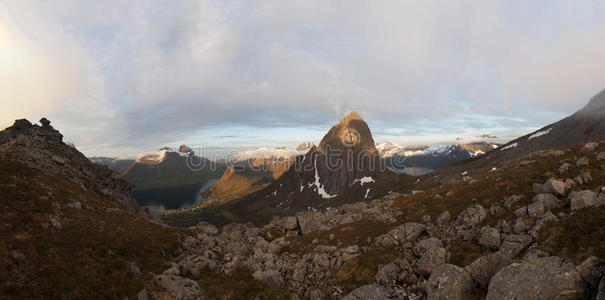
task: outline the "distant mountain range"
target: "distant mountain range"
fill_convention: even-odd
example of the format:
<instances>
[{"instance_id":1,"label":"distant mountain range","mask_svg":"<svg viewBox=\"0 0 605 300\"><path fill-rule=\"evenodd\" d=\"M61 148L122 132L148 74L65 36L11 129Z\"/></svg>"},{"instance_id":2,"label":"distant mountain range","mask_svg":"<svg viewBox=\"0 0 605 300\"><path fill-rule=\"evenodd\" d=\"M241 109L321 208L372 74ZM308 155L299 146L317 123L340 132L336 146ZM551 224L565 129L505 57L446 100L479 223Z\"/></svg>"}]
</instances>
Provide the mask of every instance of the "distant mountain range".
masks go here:
<instances>
[{"instance_id":1,"label":"distant mountain range","mask_svg":"<svg viewBox=\"0 0 605 300\"><path fill-rule=\"evenodd\" d=\"M387 142L375 145L383 162L395 172L413 175L420 175L428 173L445 166L451 163L482 155L498 147L500 145L495 143L479 142L464 144L444 144L413 146L401 146L387 141Z\"/></svg>"}]
</instances>

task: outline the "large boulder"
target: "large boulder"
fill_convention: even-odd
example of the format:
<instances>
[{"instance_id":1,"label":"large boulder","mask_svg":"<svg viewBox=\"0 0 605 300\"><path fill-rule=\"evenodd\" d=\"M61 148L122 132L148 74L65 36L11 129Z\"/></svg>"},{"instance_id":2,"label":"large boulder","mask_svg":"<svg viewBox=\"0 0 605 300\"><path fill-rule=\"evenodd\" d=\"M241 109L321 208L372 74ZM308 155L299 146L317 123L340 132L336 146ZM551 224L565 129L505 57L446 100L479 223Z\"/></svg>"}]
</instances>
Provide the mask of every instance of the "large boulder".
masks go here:
<instances>
[{"instance_id":1,"label":"large boulder","mask_svg":"<svg viewBox=\"0 0 605 300\"><path fill-rule=\"evenodd\" d=\"M542 192L545 193L550 193L554 194L558 196L565 196L567 192L566 186L564 182L553 178L549 179L549 181L548 179L542 187Z\"/></svg>"},{"instance_id":2,"label":"large boulder","mask_svg":"<svg viewBox=\"0 0 605 300\"><path fill-rule=\"evenodd\" d=\"M543 257L524 263L516 263L504 268L495 275L490 282L486 299L489 300L512 299L563 299L579 298L584 295L585 291L583 279L573 264L566 262L563 258L557 257Z\"/></svg>"},{"instance_id":3,"label":"large boulder","mask_svg":"<svg viewBox=\"0 0 605 300\"><path fill-rule=\"evenodd\" d=\"M387 248L392 247L400 246L405 244L414 242L425 230L426 228L424 225L416 223L406 223L392 230L388 233L384 235L380 236L376 238L376 245Z\"/></svg>"},{"instance_id":4,"label":"large boulder","mask_svg":"<svg viewBox=\"0 0 605 300\"><path fill-rule=\"evenodd\" d=\"M388 294L386 290L380 286L376 284L368 284L370 285L365 285L358 288L354 290L344 297L343 296L342 300L356 300L377 299L388 299Z\"/></svg>"},{"instance_id":5,"label":"large boulder","mask_svg":"<svg viewBox=\"0 0 605 300\"><path fill-rule=\"evenodd\" d=\"M207 222L202 221L197 224L196 229L200 232L205 233L211 235L216 235L218 232L218 230L214 225Z\"/></svg>"},{"instance_id":6,"label":"large boulder","mask_svg":"<svg viewBox=\"0 0 605 300\"><path fill-rule=\"evenodd\" d=\"M598 206L605 204L605 198L601 197L597 197L595 193L589 190L582 190L584 191L574 192L570 195L570 202L571 210L573 211L585 208L587 207Z\"/></svg>"},{"instance_id":7,"label":"large boulder","mask_svg":"<svg viewBox=\"0 0 605 300\"><path fill-rule=\"evenodd\" d=\"M319 211L306 211L304 212L300 212L296 214L296 217L302 234L308 234L314 231L325 230L326 226L324 223L325 215Z\"/></svg>"},{"instance_id":8,"label":"large boulder","mask_svg":"<svg viewBox=\"0 0 605 300\"><path fill-rule=\"evenodd\" d=\"M500 251L508 255L513 258L520 254L523 251L530 245L532 241L532 237L528 235L519 235L514 234L510 235L504 235L502 243L500 247Z\"/></svg>"},{"instance_id":9,"label":"large boulder","mask_svg":"<svg viewBox=\"0 0 605 300\"><path fill-rule=\"evenodd\" d=\"M439 239L435 238L427 238L417 243L413 250L414 250L414 254L419 257L423 255L429 250L443 247L443 244Z\"/></svg>"},{"instance_id":10,"label":"large boulder","mask_svg":"<svg viewBox=\"0 0 605 300\"><path fill-rule=\"evenodd\" d=\"M600 279L605 276L605 261L595 256L592 256L587 258L584 262L577 266L576 269L580 274L585 281L591 286L596 288L598 286Z\"/></svg>"},{"instance_id":11,"label":"large boulder","mask_svg":"<svg viewBox=\"0 0 605 300\"><path fill-rule=\"evenodd\" d=\"M477 204L470 207L461 212L457 217L456 222L457 224L467 228L472 228L480 224L488 217L488 213L486 209L481 205Z\"/></svg>"},{"instance_id":12,"label":"large boulder","mask_svg":"<svg viewBox=\"0 0 605 300\"><path fill-rule=\"evenodd\" d=\"M512 264L512 259L508 254L501 252L496 252L485 256L483 256L477 259L472 263L465 268L470 275L477 284L485 289L487 287L492 277L500 270L508 265Z\"/></svg>"},{"instance_id":13,"label":"large boulder","mask_svg":"<svg viewBox=\"0 0 605 300\"><path fill-rule=\"evenodd\" d=\"M216 261L207 256L197 256L191 255L186 257L179 262L179 266L181 270L181 273L187 276L190 276L195 279L199 278L205 270L216 270L218 265Z\"/></svg>"},{"instance_id":14,"label":"large boulder","mask_svg":"<svg viewBox=\"0 0 605 300\"><path fill-rule=\"evenodd\" d=\"M439 299L452 300L461 299L459 300L467 299L472 296L474 289L473 280L466 270L456 266L448 264L444 264L434 269L426 283L425 288L427 295L427 299Z\"/></svg>"},{"instance_id":15,"label":"large boulder","mask_svg":"<svg viewBox=\"0 0 605 300\"><path fill-rule=\"evenodd\" d=\"M203 295L204 295L199 286L198 283L192 280L178 276L170 275L155 275L154 278L155 283L162 288L168 292L174 299L179 300L195 300L202 299Z\"/></svg>"},{"instance_id":16,"label":"large boulder","mask_svg":"<svg viewBox=\"0 0 605 300\"><path fill-rule=\"evenodd\" d=\"M390 284L394 283L397 279L399 270L400 270L399 266L395 263L389 263L379 269L375 276L375 280L380 284L387 285L385 284Z\"/></svg>"},{"instance_id":17,"label":"large boulder","mask_svg":"<svg viewBox=\"0 0 605 300\"><path fill-rule=\"evenodd\" d=\"M495 251L499 249L501 240L500 242L501 237L500 233L497 229L488 227L484 227L481 231L481 235L479 240L479 244L491 250Z\"/></svg>"},{"instance_id":18,"label":"large boulder","mask_svg":"<svg viewBox=\"0 0 605 300\"><path fill-rule=\"evenodd\" d=\"M532 203L537 203L541 202L543 205L546 211L551 210L555 208L563 206L563 202L558 198L552 194L548 193L541 193L539 194L538 194L532 198Z\"/></svg>"},{"instance_id":19,"label":"large boulder","mask_svg":"<svg viewBox=\"0 0 605 300\"><path fill-rule=\"evenodd\" d=\"M434 269L441 265L445 263L446 259L447 251L443 248L435 248L427 249L426 251L420 258L416 263L415 268L415 272L420 275L424 276L428 276L432 273Z\"/></svg>"}]
</instances>

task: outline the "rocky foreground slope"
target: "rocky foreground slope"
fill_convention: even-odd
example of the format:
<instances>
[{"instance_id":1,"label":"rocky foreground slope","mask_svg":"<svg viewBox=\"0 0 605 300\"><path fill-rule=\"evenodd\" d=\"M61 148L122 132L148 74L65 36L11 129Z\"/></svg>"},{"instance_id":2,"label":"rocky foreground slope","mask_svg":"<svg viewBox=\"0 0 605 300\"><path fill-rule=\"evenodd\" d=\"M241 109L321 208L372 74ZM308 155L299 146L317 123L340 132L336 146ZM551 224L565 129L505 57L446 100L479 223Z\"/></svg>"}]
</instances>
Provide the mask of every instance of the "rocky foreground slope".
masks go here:
<instances>
[{"instance_id":1,"label":"rocky foreground slope","mask_svg":"<svg viewBox=\"0 0 605 300\"><path fill-rule=\"evenodd\" d=\"M201 296L218 297L211 287L204 288L208 270L222 274L238 273L242 269L253 271L253 277L271 287L278 287L291 291L294 297L313 299L474 299L572 299L605 297L605 247L603 243L605 203L605 143L599 142L534 153L510 162L503 168L441 187L417 191L409 195L393 193L370 202L361 202L330 209L299 212L295 216L277 217L265 227L235 223L218 228L204 221L191 228L195 234L186 238L183 244L185 251L170 268L155 277L156 283L169 290L172 296L182 299L195 299ZM190 282L190 287L174 287L173 282Z\"/></svg>"}]
</instances>

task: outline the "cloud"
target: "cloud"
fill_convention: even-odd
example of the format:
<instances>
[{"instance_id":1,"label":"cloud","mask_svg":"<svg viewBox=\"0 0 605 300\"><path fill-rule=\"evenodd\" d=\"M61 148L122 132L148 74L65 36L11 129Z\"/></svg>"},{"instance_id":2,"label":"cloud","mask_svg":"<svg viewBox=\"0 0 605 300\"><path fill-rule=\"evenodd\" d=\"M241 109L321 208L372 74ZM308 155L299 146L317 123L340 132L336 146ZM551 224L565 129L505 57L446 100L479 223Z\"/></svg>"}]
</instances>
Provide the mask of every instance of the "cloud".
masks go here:
<instances>
[{"instance_id":1,"label":"cloud","mask_svg":"<svg viewBox=\"0 0 605 300\"><path fill-rule=\"evenodd\" d=\"M106 1L98 2L64 1L51 3L25 0L0 3L0 81L10 88L0 90L2 110L0 116L4 126L15 118L46 115L88 154L127 153L194 138L201 131L221 130L221 134L231 128L242 127L264 132L272 128L306 128L310 132L320 132L351 110L360 112L380 137L436 139L486 133L508 136L552 122L578 109L604 87L605 69L605 34L604 5L599 2L561 1L511 3L506 1L468 1L463 4L438 1L382 1L378 4L365 1L171 1ZM271 136L277 143L293 137L279 130Z\"/></svg>"}]
</instances>

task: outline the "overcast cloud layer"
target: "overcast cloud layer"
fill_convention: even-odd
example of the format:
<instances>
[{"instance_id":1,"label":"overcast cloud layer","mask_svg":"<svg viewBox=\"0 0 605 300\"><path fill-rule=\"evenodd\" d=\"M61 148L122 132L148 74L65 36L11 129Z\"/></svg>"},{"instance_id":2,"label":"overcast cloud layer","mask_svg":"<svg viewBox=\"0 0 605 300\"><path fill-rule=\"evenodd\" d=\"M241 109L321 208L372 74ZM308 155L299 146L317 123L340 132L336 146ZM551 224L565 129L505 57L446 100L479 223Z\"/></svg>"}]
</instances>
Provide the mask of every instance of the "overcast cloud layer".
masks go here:
<instances>
[{"instance_id":1,"label":"overcast cloud layer","mask_svg":"<svg viewBox=\"0 0 605 300\"><path fill-rule=\"evenodd\" d=\"M368 121L377 141L391 140L403 143L435 142L487 133L508 138L534 130L576 111L605 86L605 1L324 1L52 1L0 0L0 127L10 126L14 119L27 117L35 122L44 115L87 155L127 155L174 144L206 142L214 146L293 145L302 140L317 140L348 111L356 110Z\"/></svg>"}]
</instances>

